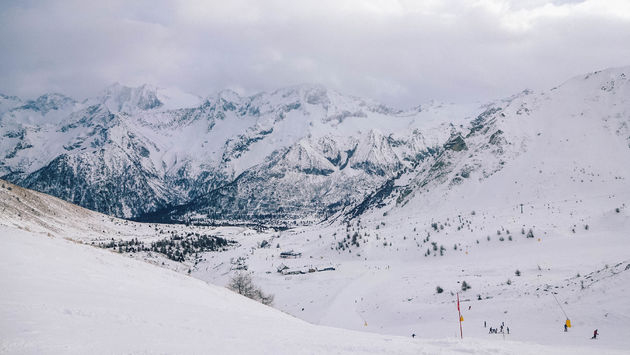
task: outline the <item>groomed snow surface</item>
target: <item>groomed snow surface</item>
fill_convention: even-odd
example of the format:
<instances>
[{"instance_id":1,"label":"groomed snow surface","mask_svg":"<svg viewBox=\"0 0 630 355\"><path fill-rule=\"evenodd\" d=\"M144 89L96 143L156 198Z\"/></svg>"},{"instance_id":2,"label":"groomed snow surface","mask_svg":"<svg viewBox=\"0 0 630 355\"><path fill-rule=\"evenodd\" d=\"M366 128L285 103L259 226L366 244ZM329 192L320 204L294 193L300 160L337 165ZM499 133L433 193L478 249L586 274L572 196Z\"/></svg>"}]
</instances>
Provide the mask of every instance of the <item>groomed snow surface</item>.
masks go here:
<instances>
[{"instance_id":1,"label":"groomed snow surface","mask_svg":"<svg viewBox=\"0 0 630 355\"><path fill-rule=\"evenodd\" d=\"M34 354L69 353L78 354L119 353L280 354L437 354L460 353L497 354L587 354L597 352L595 348L554 347L500 340L456 339L431 340L379 335L313 325L235 294L223 288L210 285L196 279L103 250L62 239L8 227L0 227L0 272L3 290L0 294L0 352L14 354Z\"/></svg>"}]
</instances>

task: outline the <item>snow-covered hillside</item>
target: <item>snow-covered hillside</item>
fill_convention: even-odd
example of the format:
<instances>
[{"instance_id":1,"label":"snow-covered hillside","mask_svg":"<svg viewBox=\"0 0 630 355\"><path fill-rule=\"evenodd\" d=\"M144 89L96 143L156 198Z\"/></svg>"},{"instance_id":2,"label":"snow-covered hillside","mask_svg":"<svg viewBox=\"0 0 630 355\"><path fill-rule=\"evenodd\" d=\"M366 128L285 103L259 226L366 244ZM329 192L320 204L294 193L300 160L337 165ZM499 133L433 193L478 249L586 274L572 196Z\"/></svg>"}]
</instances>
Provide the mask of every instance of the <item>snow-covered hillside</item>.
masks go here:
<instances>
[{"instance_id":1,"label":"snow-covered hillside","mask_svg":"<svg viewBox=\"0 0 630 355\"><path fill-rule=\"evenodd\" d=\"M180 224L160 224L138 223L109 216L74 205L52 196L20 187L0 179L0 225L67 239L80 243L109 249L174 270L185 272L194 267L200 258L198 254L204 252L219 253L238 246L232 240L239 235L251 235L256 231L243 227L216 227L188 226ZM205 245L182 249L182 243L200 243Z\"/></svg>"},{"instance_id":2,"label":"snow-covered hillside","mask_svg":"<svg viewBox=\"0 0 630 355\"><path fill-rule=\"evenodd\" d=\"M255 354L263 353L286 354L423 354L472 352L482 354L561 354L587 354L594 349L548 347L514 342L497 342L468 339L420 340L408 337L386 336L312 325L216 286L209 285L199 280L101 250L62 239L2 226L0 230L0 274L4 290L0 295L0 353L31 354L188 353Z\"/></svg>"},{"instance_id":3,"label":"snow-covered hillside","mask_svg":"<svg viewBox=\"0 0 630 355\"><path fill-rule=\"evenodd\" d=\"M5 290L0 297L0 313L2 317L0 341L0 351L13 354L28 353L92 353L211 353L234 354L261 353L415 353L439 349L439 342L425 344L404 338L377 336L330 328L316 327L221 288L210 286L201 281L85 246L76 245L68 241L3 227L0 231L1 254L0 269ZM445 342L454 349L464 347L456 342Z\"/></svg>"},{"instance_id":4,"label":"snow-covered hillside","mask_svg":"<svg viewBox=\"0 0 630 355\"><path fill-rule=\"evenodd\" d=\"M460 211L464 214L475 209L475 205L511 208L519 204L528 204L542 201L549 203L559 200L578 199L582 205L588 203L590 199L628 193L627 182L630 175L630 85L625 68L599 72L571 79L558 87L539 94L525 93L493 107L473 122L461 142L467 146L461 151L439 159L425 172L409 176L409 181L401 181L411 196L400 196L395 206L400 207L410 202L409 210L415 214L442 211Z\"/></svg>"},{"instance_id":5,"label":"snow-covered hillside","mask_svg":"<svg viewBox=\"0 0 630 355\"><path fill-rule=\"evenodd\" d=\"M491 215L482 209L463 217L464 230L455 215L438 221L437 232L427 221L409 215L387 216L341 224L294 229L286 232L254 231L243 228L216 228L144 224L115 219L68 204L64 201L3 182L0 197L3 206L0 217L4 283L21 292L7 293L1 304L12 324L41 324L37 329L25 325L9 329L38 330L32 333L3 332L3 348L10 352L90 352L82 338L66 339L53 331L61 318L70 330L80 328L114 336L124 334L110 328L147 327L147 333L133 337L143 343L132 349L145 349L152 334L174 342L157 342L154 349L167 352L187 330L214 331L210 322L177 318L175 314L205 314L203 302L182 302L188 309L173 308L159 319L151 305L172 303L193 291L165 284L150 286L154 277L137 270L134 262L90 247L92 242L116 252L105 243L137 240L146 243L164 238L163 229L175 239L190 232L224 236L239 243L222 251L202 251L201 258L175 262L155 252L125 250L121 253L168 268L223 286L236 271L246 269L263 289L276 295L275 307L312 323L403 337L386 337L386 347L349 347L346 331L337 330L345 340L340 351L330 335L325 336L325 345L300 348L305 352L405 353L412 333L418 334L409 351L439 352L564 353L623 352L626 348L630 309L625 301L630 274L627 231L630 226L628 210L616 199L601 199L601 211L590 209L589 229L576 228L575 233L550 226L535 229L534 239L513 230L497 227L500 235L493 230L496 221L518 220L519 209ZM465 342L459 343L454 292L461 293ZM554 218L573 214L573 200L557 205ZM527 217L543 226L549 212L542 210L540 214L531 211ZM511 334L488 334L488 327L498 327L504 321ZM146 291L144 287L174 290L167 301L158 292ZM567 334L562 331L565 311L574 325ZM111 349L99 338L88 337L97 349ZM281 250L301 253L299 258L280 259ZM219 340L239 353L252 350ZM257 319L238 334L246 334L259 324ZM600 340L589 339L593 328L599 329ZM319 341L315 331L308 331L312 343ZM134 290L129 297L116 293L130 288ZM461 292L461 281L466 281L472 288ZM200 343L191 338L188 353ZM59 350L57 339L72 347ZM40 304L49 305L46 312L36 312ZM103 268L114 274L108 276L92 267ZM59 290L78 289L69 296ZM449 249L432 249L432 242ZM191 278L167 273L168 278ZM271 342L261 348L270 349L278 344ZM146 292L142 302L133 300ZM458 250L451 249L450 242L458 244ZM372 344L373 340L361 340L360 344ZM104 296L83 297L94 292ZM438 294L435 287L440 286L445 291ZM161 332L174 331L168 338ZM247 339L262 339L251 334ZM158 326L171 323L174 328ZM354 234L358 245L352 244ZM124 286L112 287L122 281Z\"/></svg>"}]
</instances>

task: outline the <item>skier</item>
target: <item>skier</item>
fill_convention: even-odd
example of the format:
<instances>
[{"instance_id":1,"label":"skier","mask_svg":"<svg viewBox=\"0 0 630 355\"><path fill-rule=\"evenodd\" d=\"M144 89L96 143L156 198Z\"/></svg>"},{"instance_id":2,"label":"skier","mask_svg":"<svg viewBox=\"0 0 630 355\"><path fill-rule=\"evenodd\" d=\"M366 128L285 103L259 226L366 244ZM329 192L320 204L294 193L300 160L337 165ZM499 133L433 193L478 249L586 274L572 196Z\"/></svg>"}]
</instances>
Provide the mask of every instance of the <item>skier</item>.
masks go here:
<instances>
[{"instance_id":1,"label":"skier","mask_svg":"<svg viewBox=\"0 0 630 355\"><path fill-rule=\"evenodd\" d=\"M598 334L598 330L596 329L595 328L592 339L596 339Z\"/></svg>"},{"instance_id":2,"label":"skier","mask_svg":"<svg viewBox=\"0 0 630 355\"><path fill-rule=\"evenodd\" d=\"M415 338L416 334L414 332L412 335L412 338Z\"/></svg>"},{"instance_id":3,"label":"skier","mask_svg":"<svg viewBox=\"0 0 630 355\"><path fill-rule=\"evenodd\" d=\"M509 335L510 334L510 330L508 326L507 328L507 334Z\"/></svg>"},{"instance_id":4,"label":"skier","mask_svg":"<svg viewBox=\"0 0 630 355\"><path fill-rule=\"evenodd\" d=\"M568 327L566 323L564 325L564 332L567 332L568 331Z\"/></svg>"},{"instance_id":5,"label":"skier","mask_svg":"<svg viewBox=\"0 0 630 355\"><path fill-rule=\"evenodd\" d=\"M502 324L500 327L500 332L503 333L503 329L504 325Z\"/></svg>"},{"instance_id":6,"label":"skier","mask_svg":"<svg viewBox=\"0 0 630 355\"><path fill-rule=\"evenodd\" d=\"M486 321L484 321L484 328L486 328Z\"/></svg>"}]
</instances>

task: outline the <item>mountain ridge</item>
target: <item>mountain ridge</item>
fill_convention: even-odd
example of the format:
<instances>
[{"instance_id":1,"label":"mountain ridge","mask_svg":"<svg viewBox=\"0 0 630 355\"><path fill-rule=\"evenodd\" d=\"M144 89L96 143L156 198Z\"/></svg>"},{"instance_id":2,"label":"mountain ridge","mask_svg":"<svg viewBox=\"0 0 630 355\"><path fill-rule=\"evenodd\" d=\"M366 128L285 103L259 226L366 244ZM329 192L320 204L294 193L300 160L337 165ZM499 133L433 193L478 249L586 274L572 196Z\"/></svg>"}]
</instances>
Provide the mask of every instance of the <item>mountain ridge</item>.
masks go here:
<instances>
[{"instance_id":1,"label":"mountain ridge","mask_svg":"<svg viewBox=\"0 0 630 355\"><path fill-rule=\"evenodd\" d=\"M622 95L628 87L625 73L630 68L624 67L577 76L548 91L537 94L527 90L507 98L476 107L439 104L426 105L406 111L393 109L370 100L343 95L318 85L299 85L244 97L232 91L222 91L189 107L172 108L162 102L159 89L146 85L136 88L114 85L102 99L89 99L83 102L60 100L66 104L48 110L10 109L0 116L0 134L5 138L0 145L0 176L15 183L42 191L95 210L122 217L176 222L223 223L261 222L279 226L314 223L336 215L373 207L368 196L390 196L402 203L429 184L451 187L465 182L478 169L486 178L525 150L521 127L502 124L507 109L513 117L527 116L554 99L560 107L572 99L567 95L555 95L558 89L588 100L608 100L617 105L625 105ZM623 109L616 107L612 118L618 135L626 134L628 123ZM386 187L388 194L377 193Z\"/></svg>"}]
</instances>

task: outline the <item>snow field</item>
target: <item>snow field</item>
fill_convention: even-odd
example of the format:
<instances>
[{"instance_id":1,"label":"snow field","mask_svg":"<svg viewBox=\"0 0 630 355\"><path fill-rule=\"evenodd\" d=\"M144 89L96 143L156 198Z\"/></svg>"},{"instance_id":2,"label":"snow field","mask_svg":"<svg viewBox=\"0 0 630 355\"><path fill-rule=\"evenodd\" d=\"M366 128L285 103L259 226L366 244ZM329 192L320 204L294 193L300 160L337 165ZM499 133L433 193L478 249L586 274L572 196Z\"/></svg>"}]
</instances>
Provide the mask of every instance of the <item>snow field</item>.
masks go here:
<instances>
[{"instance_id":1,"label":"snow field","mask_svg":"<svg viewBox=\"0 0 630 355\"><path fill-rule=\"evenodd\" d=\"M288 354L318 354L325 353L348 354L442 354L472 352L482 354L589 353L583 349L556 348L507 341L497 343L479 340L415 340L408 337L386 336L311 325L278 311L237 295L223 288L208 285L199 280L99 249L8 227L0 227L0 269L5 290L0 295L0 352L13 354L58 353L70 354L99 353L204 353L239 354L267 353Z\"/></svg>"}]
</instances>

